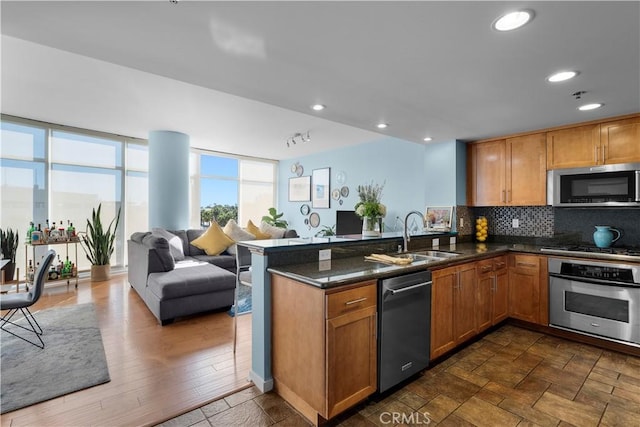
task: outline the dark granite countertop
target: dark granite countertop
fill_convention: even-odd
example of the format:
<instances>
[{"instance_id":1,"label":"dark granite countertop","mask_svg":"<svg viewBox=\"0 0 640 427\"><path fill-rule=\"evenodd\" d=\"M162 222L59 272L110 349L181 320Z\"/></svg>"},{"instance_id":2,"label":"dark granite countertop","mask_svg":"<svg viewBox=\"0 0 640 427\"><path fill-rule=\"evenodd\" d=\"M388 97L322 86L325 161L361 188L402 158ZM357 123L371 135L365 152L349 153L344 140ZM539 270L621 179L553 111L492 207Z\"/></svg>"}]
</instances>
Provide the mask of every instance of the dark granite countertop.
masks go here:
<instances>
[{"instance_id":1,"label":"dark granite countertop","mask_svg":"<svg viewBox=\"0 0 640 427\"><path fill-rule=\"evenodd\" d=\"M518 252L552 256L562 256L557 254L550 254L541 250L544 246L531 244L495 243L462 243L441 246L436 250L459 253L457 257L434 261L430 260L417 260L408 265L392 265L364 260L364 256L358 256L315 262L288 265L269 268L269 272L277 274L311 285L323 288L329 288L372 279L381 279L417 271L428 269L432 270L492 257L509 252ZM595 253L584 256L576 256L571 254L570 258L603 259ZM414 252L420 253L420 249Z\"/></svg>"}]
</instances>

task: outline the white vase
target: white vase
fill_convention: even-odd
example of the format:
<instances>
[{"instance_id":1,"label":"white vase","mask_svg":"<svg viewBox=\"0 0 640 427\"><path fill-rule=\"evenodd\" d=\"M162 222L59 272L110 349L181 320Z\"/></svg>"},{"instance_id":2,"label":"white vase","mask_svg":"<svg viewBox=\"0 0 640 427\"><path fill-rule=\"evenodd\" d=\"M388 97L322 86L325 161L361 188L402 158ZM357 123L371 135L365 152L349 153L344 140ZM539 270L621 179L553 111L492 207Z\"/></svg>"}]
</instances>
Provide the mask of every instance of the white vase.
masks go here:
<instances>
[{"instance_id":1,"label":"white vase","mask_svg":"<svg viewBox=\"0 0 640 427\"><path fill-rule=\"evenodd\" d=\"M363 217L362 234L363 237L379 237L381 234L381 217Z\"/></svg>"}]
</instances>

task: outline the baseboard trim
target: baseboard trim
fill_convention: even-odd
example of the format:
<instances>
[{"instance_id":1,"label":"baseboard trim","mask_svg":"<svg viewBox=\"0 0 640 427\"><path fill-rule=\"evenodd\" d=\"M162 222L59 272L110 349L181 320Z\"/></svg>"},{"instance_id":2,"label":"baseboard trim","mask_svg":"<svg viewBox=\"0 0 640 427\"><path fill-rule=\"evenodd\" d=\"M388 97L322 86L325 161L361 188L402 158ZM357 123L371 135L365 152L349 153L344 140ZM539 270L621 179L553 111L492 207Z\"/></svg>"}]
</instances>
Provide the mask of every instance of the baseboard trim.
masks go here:
<instances>
[{"instance_id":1,"label":"baseboard trim","mask_svg":"<svg viewBox=\"0 0 640 427\"><path fill-rule=\"evenodd\" d=\"M273 390L274 383L272 378L267 380L263 379L259 374L252 370L250 370L249 375L249 380L253 382L256 387L263 393Z\"/></svg>"}]
</instances>

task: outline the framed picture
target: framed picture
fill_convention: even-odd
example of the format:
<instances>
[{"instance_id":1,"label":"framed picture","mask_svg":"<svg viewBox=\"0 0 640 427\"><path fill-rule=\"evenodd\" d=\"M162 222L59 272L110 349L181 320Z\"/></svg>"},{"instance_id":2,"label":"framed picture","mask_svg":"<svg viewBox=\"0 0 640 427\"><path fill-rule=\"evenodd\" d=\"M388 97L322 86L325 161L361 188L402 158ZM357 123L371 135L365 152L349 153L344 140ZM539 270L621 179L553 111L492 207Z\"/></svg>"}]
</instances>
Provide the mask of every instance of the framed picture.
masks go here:
<instances>
[{"instance_id":1,"label":"framed picture","mask_svg":"<svg viewBox=\"0 0 640 427\"><path fill-rule=\"evenodd\" d=\"M446 207L426 207L425 220L426 228L430 230L447 231L451 231L451 222L453 214L453 206Z\"/></svg>"},{"instance_id":2,"label":"framed picture","mask_svg":"<svg viewBox=\"0 0 640 427\"><path fill-rule=\"evenodd\" d=\"M330 168L323 168L321 169L316 169L312 171L312 208L330 208Z\"/></svg>"},{"instance_id":3,"label":"framed picture","mask_svg":"<svg viewBox=\"0 0 640 427\"><path fill-rule=\"evenodd\" d=\"M310 201L311 199L311 176L301 176L297 177L289 178L289 202Z\"/></svg>"}]
</instances>

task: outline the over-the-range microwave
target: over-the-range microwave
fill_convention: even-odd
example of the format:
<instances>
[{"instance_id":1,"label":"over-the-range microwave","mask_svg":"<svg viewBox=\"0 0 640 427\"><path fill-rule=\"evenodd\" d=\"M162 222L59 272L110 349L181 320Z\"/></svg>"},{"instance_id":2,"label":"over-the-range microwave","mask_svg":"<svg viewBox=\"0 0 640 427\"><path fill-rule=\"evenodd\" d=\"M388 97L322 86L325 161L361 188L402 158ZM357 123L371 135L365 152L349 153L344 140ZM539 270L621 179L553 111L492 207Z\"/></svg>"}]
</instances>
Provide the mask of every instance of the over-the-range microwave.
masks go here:
<instances>
[{"instance_id":1,"label":"over-the-range microwave","mask_svg":"<svg viewBox=\"0 0 640 427\"><path fill-rule=\"evenodd\" d=\"M605 165L581 168L561 169L547 171L547 204L559 207L625 206L640 207L640 163L631 163L627 164L619 164Z\"/></svg>"}]
</instances>

